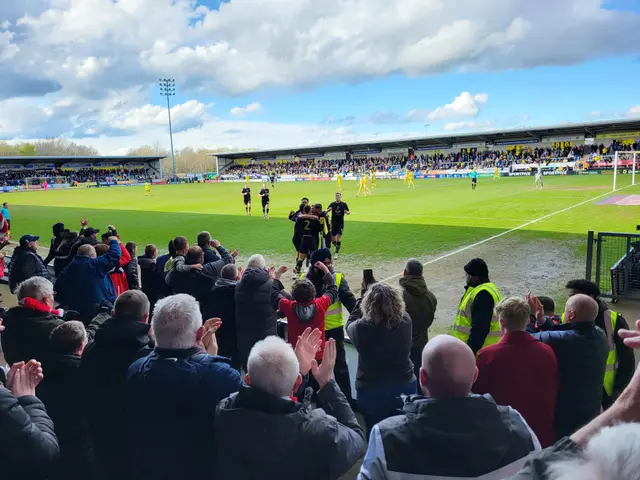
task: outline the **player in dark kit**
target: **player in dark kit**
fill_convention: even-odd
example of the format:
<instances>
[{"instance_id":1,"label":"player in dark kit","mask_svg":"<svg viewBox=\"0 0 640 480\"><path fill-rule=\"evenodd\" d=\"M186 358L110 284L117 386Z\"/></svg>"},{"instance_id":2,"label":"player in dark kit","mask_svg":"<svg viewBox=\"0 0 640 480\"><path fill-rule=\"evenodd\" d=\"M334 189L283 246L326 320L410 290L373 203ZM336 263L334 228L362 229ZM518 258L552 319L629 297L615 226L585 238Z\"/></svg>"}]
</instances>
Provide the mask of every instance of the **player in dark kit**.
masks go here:
<instances>
[{"instance_id":1,"label":"player in dark kit","mask_svg":"<svg viewBox=\"0 0 640 480\"><path fill-rule=\"evenodd\" d=\"M331 243L331 238L330 221L329 217L322 207L322 204L316 203L314 207L313 213L319 217L323 231L321 233L320 241L319 243L321 249L325 247L330 249Z\"/></svg>"},{"instance_id":2,"label":"player in dark kit","mask_svg":"<svg viewBox=\"0 0 640 480\"><path fill-rule=\"evenodd\" d=\"M275 184L276 178L275 172L271 172L270 176L270 180L272 188L275 188Z\"/></svg>"},{"instance_id":3,"label":"player in dark kit","mask_svg":"<svg viewBox=\"0 0 640 480\"><path fill-rule=\"evenodd\" d=\"M251 190L248 184L249 183L245 183L244 187L241 192L244 198L244 202L246 214L246 216L251 216Z\"/></svg>"},{"instance_id":4,"label":"player in dark kit","mask_svg":"<svg viewBox=\"0 0 640 480\"><path fill-rule=\"evenodd\" d=\"M267 187L267 183L263 183L262 188L259 193L262 200L262 205L263 217L268 220L269 217L270 201L270 191Z\"/></svg>"},{"instance_id":5,"label":"player in dark kit","mask_svg":"<svg viewBox=\"0 0 640 480\"><path fill-rule=\"evenodd\" d=\"M294 272L296 275L301 273L303 263L309 254L318 249L318 237L322 230L322 225L318 217L312 214L312 210L310 205L306 205L303 210L303 214L299 216L296 221L295 234L300 240L300 246L298 250L296 265Z\"/></svg>"},{"instance_id":6,"label":"player in dark kit","mask_svg":"<svg viewBox=\"0 0 640 480\"><path fill-rule=\"evenodd\" d=\"M338 259L341 246L341 240L344 229L344 215L351 215L347 204L341 200L343 195L340 193L336 193L336 201L331 203L326 211L332 213L331 220L331 227L332 243L335 248L335 254L334 258Z\"/></svg>"}]
</instances>

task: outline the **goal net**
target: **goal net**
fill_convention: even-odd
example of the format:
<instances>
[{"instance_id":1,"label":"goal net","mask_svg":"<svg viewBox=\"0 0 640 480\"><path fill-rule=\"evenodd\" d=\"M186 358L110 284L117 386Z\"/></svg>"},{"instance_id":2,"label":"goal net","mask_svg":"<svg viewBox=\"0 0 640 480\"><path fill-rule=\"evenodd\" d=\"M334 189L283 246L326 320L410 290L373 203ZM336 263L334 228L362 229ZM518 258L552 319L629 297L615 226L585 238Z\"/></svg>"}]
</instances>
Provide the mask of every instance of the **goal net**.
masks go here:
<instances>
[{"instance_id":1,"label":"goal net","mask_svg":"<svg viewBox=\"0 0 640 480\"><path fill-rule=\"evenodd\" d=\"M41 176L39 177L29 177L25 179L25 184L26 190L37 190L47 188L67 188L70 186L68 177L64 176Z\"/></svg>"}]
</instances>

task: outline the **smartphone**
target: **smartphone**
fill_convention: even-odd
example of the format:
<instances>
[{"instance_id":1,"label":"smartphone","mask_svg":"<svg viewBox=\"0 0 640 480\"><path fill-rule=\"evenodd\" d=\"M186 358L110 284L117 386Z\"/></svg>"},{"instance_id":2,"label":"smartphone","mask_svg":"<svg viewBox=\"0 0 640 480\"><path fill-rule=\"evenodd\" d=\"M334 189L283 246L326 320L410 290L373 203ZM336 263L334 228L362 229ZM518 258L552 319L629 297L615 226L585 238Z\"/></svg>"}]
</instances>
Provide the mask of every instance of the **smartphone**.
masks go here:
<instances>
[{"instance_id":1,"label":"smartphone","mask_svg":"<svg viewBox=\"0 0 640 480\"><path fill-rule=\"evenodd\" d=\"M363 272L363 278L364 282L368 285L375 283L375 280L373 274L373 270L371 269L364 269Z\"/></svg>"}]
</instances>

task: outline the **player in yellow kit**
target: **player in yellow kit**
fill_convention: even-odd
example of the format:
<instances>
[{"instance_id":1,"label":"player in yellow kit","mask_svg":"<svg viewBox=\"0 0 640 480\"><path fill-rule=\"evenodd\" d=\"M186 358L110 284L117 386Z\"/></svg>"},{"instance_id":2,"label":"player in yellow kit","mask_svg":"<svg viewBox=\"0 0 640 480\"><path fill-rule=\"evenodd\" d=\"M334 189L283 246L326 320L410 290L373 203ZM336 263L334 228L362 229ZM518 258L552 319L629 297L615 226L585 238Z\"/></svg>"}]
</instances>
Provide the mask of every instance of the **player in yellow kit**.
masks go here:
<instances>
[{"instance_id":1,"label":"player in yellow kit","mask_svg":"<svg viewBox=\"0 0 640 480\"><path fill-rule=\"evenodd\" d=\"M407 173L406 178L408 178L408 188L412 188L411 187L415 188L414 179L414 172L410 170L407 170Z\"/></svg>"},{"instance_id":2,"label":"player in yellow kit","mask_svg":"<svg viewBox=\"0 0 640 480\"><path fill-rule=\"evenodd\" d=\"M337 188L338 192L342 192L342 182L343 178L341 173L340 172L337 176Z\"/></svg>"},{"instance_id":3,"label":"player in yellow kit","mask_svg":"<svg viewBox=\"0 0 640 480\"><path fill-rule=\"evenodd\" d=\"M376 187L376 171L374 168L371 173L371 189L374 190L372 189Z\"/></svg>"},{"instance_id":4,"label":"player in yellow kit","mask_svg":"<svg viewBox=\"0 0 640 480\"><path fill-rule=\"evenodd\" d=\"M494 170L494 175L493 180L500 179L500 175L498 167L496 166Z\"/></svg>"},{"instance_id":5,"label":"player in yellow kit","mask_svg":"<svg viewBox=\"0 0 640 480\"><path fill-rule=\"evenodd\" d=\"M369 192L368 183L368 177L365 175L362 176L360 176L359 181L359 189L357 194L356 197L359 197L361 193L364 193L365 198Z\"/></svg>"},{"instance_id":6,"label":"player in yellow kit","mask_svg":"<svg viewBox=\"0 0 640 480\"><path fill-rule=\"evenodd\" d=\"M149 182L145 182L145 196L151 196L151 186Z\"/></svg>"}]
</instances>

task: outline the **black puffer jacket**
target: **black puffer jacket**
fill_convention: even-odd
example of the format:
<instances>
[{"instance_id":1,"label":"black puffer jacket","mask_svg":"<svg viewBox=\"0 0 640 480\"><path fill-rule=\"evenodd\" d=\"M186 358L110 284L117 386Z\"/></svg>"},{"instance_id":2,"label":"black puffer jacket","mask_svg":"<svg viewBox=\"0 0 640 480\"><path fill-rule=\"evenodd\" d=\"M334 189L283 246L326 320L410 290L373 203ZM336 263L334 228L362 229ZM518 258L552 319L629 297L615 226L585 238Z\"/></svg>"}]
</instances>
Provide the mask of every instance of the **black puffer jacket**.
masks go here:
<instances>
[{"instance_id":1,"label":"black puffer jacket","mask_svg":"<svg viewBox=\"0 0 640 480\"><path fill-rule=\"evenodd\" d=\"M318 409L312 409L308 398L302 403L280 398L254 388L246 387L220 402L217 409L215 427L218 441L219 479L249 480L260 479L282 479L295 477L291 472L305 472L300 476L306 480L326 480L337 479L346 473L364 453L365 443L362 430L348 402L333 379L317 393ZM261 432L269 432L268 439Z\"/></svg>"},{"instance_id":2,"label":"black puffer jacket","mask_svg":"<svg viewBox=\"0 0 640 480\"><path fill-rule=\"evenodd\" d=\"M206 296L205 301L201 304L201 308L203 319L207 319L217 317L222 320L222 325L216 333L216 336L219 348L218 355L231 359L231 365L239 371L241 364L239 355L235 315L236 310L235 303L235 292L237 281L220 278L217 281L212 291Z\"/></svg>"},{"instance_id":3,"label":"black puffer jacket","mask_svg":"<svg viewBox=\"0 0 640 480\"><path fill-rule=\"evenodd\" d=\"M125 396L124 389L125 377L129 367L134 361L150 353L148 332L149 324L109 318L96 333L94 341L88 344L82 356L81 370L85 383L86 399L93 443L98 468L104 469L113 476L125 477L128 467L126 460L127 456Z\"/></svg>"},{"instance_id":4,"label":"black puffer jacket","mask_svg":"<svg viewBox=\"0 0 640 480\"><path fill-rule=\"evenodd\" d=\"M55 223L52 228L53 236L51 240L48 254L44 261L47 266L56 256L56 252L63 242L65 234L65 228L63 223ZM55 269L55 263L54 266Z\"/></svg>"},{"instance_id":5,"label":"black puffer jacket","mask_svg":"<svg viewBox=\"0 0 640 480\"><path fill-rule=\"evenodd\" d=\"M250 269L245 270L241 279L236 286L235 294L236 316L236 329L238 340L238 345L242 364L245 365L251 349L256 342L270 335L276 335L277 329L276 324L277 318L270 299L273 281L266 269Z\"/></svg>"},{"instance_id":6,"label":"black puffer jacket","mask_svg":"<svg viewBox=\"0 0 640 480\"><path fill-rule=\"evenodd\" d=\"M0 385L0 475L3 479L28 480L48 479L59 454L59 447L52 420L48 416L42 402L36 396L25 396L17 398L5 387Z\"/></svg>"},{"instance_id":7,"label":"black puffer jacket","mask_svg":"<svg viewBox=\"0 0 640 480\"><path fill-rule=\"evenodd\" d=\"M54 424L60 447L60 460L55 469L55 473L51 478L60 480L86 478L92 478L91 470L93 461L93 457L90 430L86 413L86 404L84 396L84 389L85 385L80 373L81 357L76 355L55 355L43 360L43 367L44 379L37 388L37 394L44 404Z\"/></svg>"},{"instance_id":8,"label":"black puffer jacket","mask_svg":"<svg viewBox=\"0 0 640 480\"><path fill-rule=\"evenodd\" d=\"M8 310L4 320L5 331L2 335L2 343L6 361L10 364L22 361L26 362L32 359L42 361L50 356L49 338L52 330L64 322L63 318L47 312L40 312L20 306Z\"/></svg>"},{"instance_id":9,"label":"black puffer jacket","mask_svg":"<svg viewBox=\"0 0 640 480\"><path fill-rule=\"evenodd\" d=\"M40 256L29 247L17 246L14 251L9 268L9 285L12 293L15 293L17 286L22 282L32 277L39 276L47 279L52 280L52 276Z\"/></svg>"}]
</instances>

